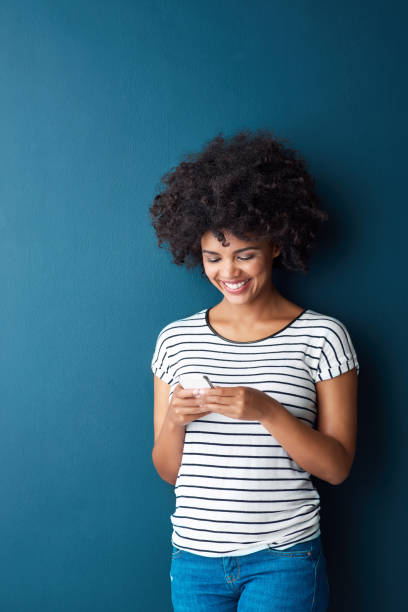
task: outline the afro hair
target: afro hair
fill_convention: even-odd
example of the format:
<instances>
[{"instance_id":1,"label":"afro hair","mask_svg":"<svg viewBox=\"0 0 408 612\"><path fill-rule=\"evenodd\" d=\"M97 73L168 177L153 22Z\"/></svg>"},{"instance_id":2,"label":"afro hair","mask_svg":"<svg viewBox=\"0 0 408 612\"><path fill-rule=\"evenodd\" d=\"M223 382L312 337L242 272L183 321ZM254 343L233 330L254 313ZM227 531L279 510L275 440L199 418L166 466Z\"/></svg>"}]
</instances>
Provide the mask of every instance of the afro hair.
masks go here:
<instances>
[{"instance_id":1,"label":"afro hair","mask_svg":"<svg viewBox=\"0 0 408 612\"><path fill-rule=\"evenodd\" d=\"M201 246L201 236L210 230L225 247L224 230L228 230L239 239L248 240L255 238L279 245L281 252L274 260L274 268L285 268L289 270L307 272L309 253L314 245L322 223L328 219L328 213L320 208L314 185L314 179L307 170L305 162L296 150L285 145L284 140L276 137L267 129L260 129L253 133L249 130L242 130L228 138L220 133L206 144L201 152L187 154L181 162L162 177L161 182L164 186L156 196L149 210L160 248L167 241L176 265L185 265L189 268L201 265L201 273L204 274Z\"/></svg>"}]
</instances>

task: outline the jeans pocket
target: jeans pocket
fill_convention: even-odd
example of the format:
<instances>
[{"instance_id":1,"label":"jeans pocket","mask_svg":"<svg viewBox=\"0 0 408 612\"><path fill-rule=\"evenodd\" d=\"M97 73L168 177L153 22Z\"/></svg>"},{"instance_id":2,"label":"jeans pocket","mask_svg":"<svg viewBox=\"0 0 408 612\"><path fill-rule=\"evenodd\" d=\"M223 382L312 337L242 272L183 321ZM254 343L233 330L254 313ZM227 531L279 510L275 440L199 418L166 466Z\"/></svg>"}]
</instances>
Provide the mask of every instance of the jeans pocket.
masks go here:
<instances>
[{"instance_id":1,"label":"jeans pocket","mask_svg":"<svg viewBox=\"0 0 408 612\"><path fill-rule=\"evenodd\" d=\"M283 550L278 550L274 548L268 544L268 551L273 557L286 558L307 558L315 560L319 554L320 548L318 545L317 539L307 541L296 544Z\"/></svg>"}]
</instances>

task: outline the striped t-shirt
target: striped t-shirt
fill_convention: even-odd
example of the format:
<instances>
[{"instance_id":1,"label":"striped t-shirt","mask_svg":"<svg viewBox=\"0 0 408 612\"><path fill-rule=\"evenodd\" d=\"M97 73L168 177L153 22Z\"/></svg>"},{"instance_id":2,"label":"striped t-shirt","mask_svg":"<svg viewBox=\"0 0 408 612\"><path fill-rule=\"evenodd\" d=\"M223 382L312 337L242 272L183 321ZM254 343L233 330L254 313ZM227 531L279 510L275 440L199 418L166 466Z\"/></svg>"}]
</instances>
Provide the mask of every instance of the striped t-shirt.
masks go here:
<instances>
[{"instance_id":1,"label":"striped t-shirt","mask_svg":"<svg viewBox=\"0 0 408 612\"><path fill-rule=\"evenodd\" d=\"M182 459L174 489L176 498L175 512L171 515L173 544L182 550L209 557L243 555L270 547L283 550L295 544L315 538L320 534L319 508L320 498L308 472L302 469L270 433L257 421L238 420L213 412L186 424ZM353 368L359 369L356 353L346 326L336 318L306 309L282 329L264 339L246 342L228 340L215 331L209 322L207 308L168 324L158 334L151 366L153 373L170 385L169 403L181 374L191 373L207 374L214 385L227 386L242 385L259 389L277 400L290 412L311 428L315 426L317 411L315 383L337 376Z\"/></svg>"}]
</instances>

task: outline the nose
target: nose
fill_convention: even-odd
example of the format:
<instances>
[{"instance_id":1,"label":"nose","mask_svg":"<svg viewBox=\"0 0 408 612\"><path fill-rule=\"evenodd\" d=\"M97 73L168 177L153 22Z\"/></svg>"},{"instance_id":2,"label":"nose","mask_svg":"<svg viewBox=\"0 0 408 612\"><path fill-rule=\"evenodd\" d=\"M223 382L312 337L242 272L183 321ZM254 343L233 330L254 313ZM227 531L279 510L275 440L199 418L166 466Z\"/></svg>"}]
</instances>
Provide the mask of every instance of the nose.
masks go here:
<instances>
[{"instance_id":1,"label":"nose","mask_svg":"<svg viewBox=\"0 0 408 612\"><path fill-rule=\"evenodd\" d=\"M225 262L221 270L221 278L225 280L230 280L236 278L234 277L239 277L240 273L239 268L233 261L229 262Z\"/></svg>"}]
</instances>

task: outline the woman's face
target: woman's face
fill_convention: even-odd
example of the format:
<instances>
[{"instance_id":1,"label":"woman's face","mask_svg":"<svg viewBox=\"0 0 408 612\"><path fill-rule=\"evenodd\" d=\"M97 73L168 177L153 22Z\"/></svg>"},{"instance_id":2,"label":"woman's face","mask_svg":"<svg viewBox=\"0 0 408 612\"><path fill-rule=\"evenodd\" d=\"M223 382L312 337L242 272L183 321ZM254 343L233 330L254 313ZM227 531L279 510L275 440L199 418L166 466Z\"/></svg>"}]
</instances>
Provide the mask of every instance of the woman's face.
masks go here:
<instances>
[{"instance_id":1,"label":"woman's face","mask_svg":"<svg viewBox=\"0 0 408 612\"><path fill-rule=\"evenodd\" d=\"M224 233L228 246L222 246L221 242L209 231L204 234L201 239L202 256L205 273L212 284L223 293L228 300L237 303L252 301L255 296L266 290L270 290L272 286L271 276L273 260L280 252L279 247L273 246L266 241L261 241L257 239L246 241L239 239L226 229ZM241 287L230 287L225 282L235 284L246 283Z\"/></svg>"}]
</instances>

